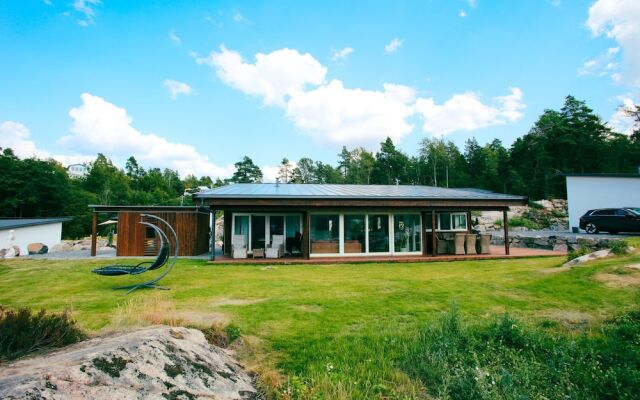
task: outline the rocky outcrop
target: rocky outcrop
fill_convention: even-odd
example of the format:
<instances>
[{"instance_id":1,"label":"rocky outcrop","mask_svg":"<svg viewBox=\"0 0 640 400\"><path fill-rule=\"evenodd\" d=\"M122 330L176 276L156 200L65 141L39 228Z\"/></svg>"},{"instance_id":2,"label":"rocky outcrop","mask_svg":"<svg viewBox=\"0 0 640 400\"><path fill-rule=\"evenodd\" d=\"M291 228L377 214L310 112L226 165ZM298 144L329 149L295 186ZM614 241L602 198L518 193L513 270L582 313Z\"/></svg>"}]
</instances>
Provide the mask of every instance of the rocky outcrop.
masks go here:
<instances>
[{"instance_id":1,"label":"rocky outcrop","mask_svg":"<svg viewBox=\"0 0 640 400\"><path fill-rule=\"evenodd\" d=\"M27 359L0 367L0 399L59 399L76 398L93 399L193 399L198 398L221 399L261 399L250 377L225 350L210 345L199 330L161 326L113 336L88 340L50 354Z\"/></svg>"},{"instance_id":2,"label":"rocky outcrop","mask_svg":"<svg viewBox=\"0 0 640 400\"><path fill-rule=\"evenodd\" d=\"M540 229L556 231L563 231L568 230L568 222L567 201L563 199L555 199L551 200L544 200L534 201L536 207L522 206L509 207L508 215L509 219L525 219ZM481 231L489 230L493 230L501 228L503 216L501 211L483 211L480 215L473 218L474 222L477 218L477 225ZM528 230L532 229L524 226L516 227L512 225L511 229Z\"/></svg>"}]
</instances>

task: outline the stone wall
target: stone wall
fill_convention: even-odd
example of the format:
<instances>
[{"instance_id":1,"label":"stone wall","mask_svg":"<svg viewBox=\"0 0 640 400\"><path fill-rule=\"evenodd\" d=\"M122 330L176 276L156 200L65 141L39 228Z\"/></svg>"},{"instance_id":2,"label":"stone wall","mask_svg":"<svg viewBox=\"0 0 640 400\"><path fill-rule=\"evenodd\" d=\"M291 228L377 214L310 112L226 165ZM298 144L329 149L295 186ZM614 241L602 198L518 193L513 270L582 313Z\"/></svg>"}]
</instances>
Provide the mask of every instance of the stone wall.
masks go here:
<instances>
[{"instance_id":1,"label":"stone wall","mask_svg":"<svg viewBox=\"0 0 640 400\"><path fill-rule=\"evenodd\" d=\"M524 236L515 234L509 237L509 242L511 247L543 249L565 252L578 250L582 248L587 248L594 251L610 248L612 243L624 239L598 238L594 238L558 235L540 236ZM504 245L504 237L493 236L491 243L494 245Z\"/></svg>"}]
</instances>

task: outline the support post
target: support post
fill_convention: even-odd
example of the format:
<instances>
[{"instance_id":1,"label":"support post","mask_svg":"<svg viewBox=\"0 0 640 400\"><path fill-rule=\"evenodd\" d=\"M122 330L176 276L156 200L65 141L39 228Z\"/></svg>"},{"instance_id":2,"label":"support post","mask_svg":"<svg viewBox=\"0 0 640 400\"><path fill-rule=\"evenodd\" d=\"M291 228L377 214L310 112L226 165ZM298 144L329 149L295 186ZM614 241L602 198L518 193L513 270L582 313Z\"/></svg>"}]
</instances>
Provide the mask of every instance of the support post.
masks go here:
<instances>
[{"instance_id":1,"label":"support post","mask_svg":"<svg viewBox=\"0 0 640 400\"><path fill-rule=\"evenodd\" d=\"M91 247L91 257L95 257L97 253L97 214L94 210L92 217L92 226Z\"/></svg>"},{"instance_id":2,"label":"support post","mask_svg":"<svg viewBox=\"0 0 640 400\"><path fill-rule=\"evenodd\" d=\"M510 254L509 233L509 227L508 214L507 210L503 210L503 220L504 234L504 238L505 254L508 255Z\"/></svg>"},{"instance_id":3,"label":"support post","mask_svg":"<svg viewBox=\"0 0 640 400\"><path fill-rule=\"evenodd\" d=\"M303 255L304 259L310 259L310 212L306 209L303 214L303 227L302 242L303 240L302 247Z\"/></svg>"},{"instance_id":4,"label":"support post","mask_svg":"<svg viewBox=\"0 0 640 400\"><path fill-rule=\"evenodd\" d=\"M215 261L215 241L216 229L215 231L216 225L216 212L215 210L211 210L211 216L210 220L211 226L210 231L211 235L210 240L210 261Z\"/></svg>"},{"instance_id":5,"label":"support post","mask_svg":"<svg viewBox=\"0 0 640 400\"><path fill-rule=\"evenodd\" d=\"M431 230L432 252L432 256L437 256L437 252L436 231L436 217L435 210L432 210L431 213L432 228Z\"/></svg>"},{"instance_id":6,"label":"support post","mask_svg":"<svg viewBox=\"0 0 640 400\"><path fill-rule=\"evenodd\" d=\"M428 255L427 248L427 241L426 226L427 216L426 212L422 212L421 215L422 223L421 227L422 233L421 232L422 248L422 253L423 257Z\"/></svg>"},{"instance_id":7,"label":"support post","mask_svg":"<svg viewBox=\"0 0 640 400\"><path fill-rule=\"evenodd\" d=\"M468 233L471 233L473 224L472 223L472 219L471 210L470 210L468 211L467 212L467 223Z\"/></svg>"},{"instance_id":8,"label":"support post","mask_svg":"<svg viewBox=\"0 0 640 400\"><path fill-rule=\"evenodd\" d=\"M230 211L225 209L224 212L223 240L224 248L224 254L231 257L232 229L232 223L233 213ZM248 247L248 242L247 245Z\"/></svg>"}]
</instances>

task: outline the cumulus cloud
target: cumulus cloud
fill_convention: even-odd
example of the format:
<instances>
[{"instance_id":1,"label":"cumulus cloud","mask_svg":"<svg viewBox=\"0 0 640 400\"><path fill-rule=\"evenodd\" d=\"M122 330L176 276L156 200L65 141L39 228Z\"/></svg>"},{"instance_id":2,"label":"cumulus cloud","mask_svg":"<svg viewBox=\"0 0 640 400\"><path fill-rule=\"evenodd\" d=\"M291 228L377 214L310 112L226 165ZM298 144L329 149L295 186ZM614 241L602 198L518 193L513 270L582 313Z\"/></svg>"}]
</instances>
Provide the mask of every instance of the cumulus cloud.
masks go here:
<instances>
[{"instance_id":1,"label":"cumulus cloud","mask_svg":"<svg viewBox=\"0 0 640 400\"><path fill-rule=\"evenodd\" d=\"M16 156L23 158L37 157L40 158L46 158L51 155L47 152L37 148L36 144L30 138L30 131L26 126L18 122L10 121L5 121L0 124L0 147L5 148L11 148Z\"/></svg>"},{"instance_id":2,"label":"cumulus cloud","mask_svg":"<svg viewBox=\"0 0 640 400\"><path fill-rule=\"evenodd\" d=\"M262 97L264 105L275 105L284 106L287 98L298 93L302 93L307 85L318 85L324 82L327 69L308 53L302 54L297 51L285 48L268 54L258 53L255 57L255 63L246 63L238 52L229 50L222 44L219 52L212 51L209 56L196 58L197 63L208 65L216 69L217 76L229 86L236 88L249 95Z\"/></svg>"},{"instance_id":3,"label":"cumulus cloud","mask_svg":"<svg viewBox=\"0 0 640 400\"><path fill-rule=\"evenodd\" d=\"M171 29L169 33L169 38L172 43L176 45L180 45L182 42L181 38L177 35L175 29Z\"/></svg>"},{"instance_id":4,"label":"cumulus cloud","mask_svg":"<svg viewBox=\"0 0 640 400\"><path fill-rule=\"evenodd\" d=\"M192 87L185 83L173 80L168 79L164 81L163 85L170 91L171 97L174 101L180 94L186 95L190 95L194 93Z\"/></svg>"},{"instance_id":5,"label":"cumulus cloud","mask_svg":"<svg viewBox=\"0 0 640 400\"><path fill-rule=\"evenodd\" d=\"M616 83L620 78L619 69L619 65L616 60L616 57L619 53L621 47L612 47L599 56L584 63L578 71L578 76L610 76Z\"/></svg>"},{"instance_id":6,"label":"cumulus cloud","mask_svg":"<svg viewBox=\"0 0 640 400\"><path fill-rule=\"evenodd\" d=\"M458 14L459 16L459 17L463 18L467 16L466 12L462 9L460 9Z\"/></svg>"},{"instance_id":7,"label":"cumulus cloud","mask_svg":"<svg viewBox=\"0 0 640 400\"><path fill-rule=\"evenodd\" d=\"M626 110L635 110L635 103L631 95L624 95L618 98L622 103L622 104L611 117L609 120L609 124L614 131L628 135L632 135L634 126L634 121L626 112Z\"/></svg>"},{"instance_id":8,"label":"cumulus cloud","mask_svg":"<svg viewBox=\"0 0 640 400\"><path fill-rule=\"evenodd\" d=\"M200 154L193 146L179 143L171 142L166 139L153 134L145 134L132 127L132 119L125 109L108 102L102 98L88 93L81 94L82 105L71 109L69 114L73 121L70 134L61 138L60 143L68 149L74 150L80 154L94 154L100 152L107 154L111 157L127 157L133 154L141 164L153 167L166 167L178 170L183 177L188 174L201 175L208 175L212 177L229 177L233 172L235 168L231 165L222 168L209 161L207 156Z\"/></svg>"},{"instance_id":9,"label":"cumulus cloud","mask_svg":"<svg viewBox=\"0 0 640 400\"><path fill-rule=\"evenodd\" d=\"M416 110L424 118L423 131L437 136L443 136L458 131L470 131L496 125L501 125L519 120L522 116L522 110L526 107L523 102L523 92L518 88L511 88L511 94L494 98L492 106L482 102L479 94L472 92L453 95L450 99L439 105L431 98L419 98L416 103Z\"/></svg>"},{"instance_id":10,"label":"cumulus cloud","mask_svg":"<svg viewBox=\"0 0 640 400\"><path fill-rule=\"evenodd\" d=\"M292 97L287 106L286 113L298 129L312 137L315 141L337 145L350 145L361 144L374 146L388 136L397 141L412 131L414 127L405 120L414 113L412 102L416 96L414 90L405 86L388 84L384 85L384 91L379 91L345 88L340 80L333 80L329 84Z\"/></svg>"},{"instance_id":11,"label":"cumulus cloud","mask_svg":"<svg viewBox=\"0 0 640 400\"><path fill-rule=\"evenodd\" d=\"M333 52L332 56L331 57L332 61L337 62L342 62L346 61L349 56L354 50L354 49L350 47L346 47L341 50L340 50Z\"/></svg>"},{"instance_id":12,"label":"cumulus cloud","mask_svg":"<svg viewBox=\"0 0 640 400\"><path fill-rule=\"evenodd\" d=\"M404 43L404 39L395 38L393 39L392 39L390 43L389 43L384 47L385 53L390 54L395 53L403 44Z\"/></svg>"},{"instance_id":13,"label":"cumulus cloud","mask_svg":"<svg viewBox=\"0 0 640 400\"><path fill-rule=\"evenodd\" d=\"M587 25L595 37L603 35L616 41L623 50L623 57L624 63L622 75L617 76L626 81L633 86L640 87L640 39L640 2L636 0L598 0L590 7Z\"/></svg>"}]
</instances>

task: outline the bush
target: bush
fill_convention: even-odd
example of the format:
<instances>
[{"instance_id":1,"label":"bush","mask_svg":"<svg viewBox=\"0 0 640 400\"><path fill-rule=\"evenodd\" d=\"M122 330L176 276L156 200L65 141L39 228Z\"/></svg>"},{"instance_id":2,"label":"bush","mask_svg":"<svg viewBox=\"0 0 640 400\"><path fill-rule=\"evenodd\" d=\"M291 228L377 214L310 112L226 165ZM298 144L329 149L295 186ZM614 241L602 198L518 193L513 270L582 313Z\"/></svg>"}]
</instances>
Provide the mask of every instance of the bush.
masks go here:
<instances>
[{"instance_id":1,"label":"bush","mask_svg":"<svg viewBox=\"0 0 640 400\"><path fill-rule=\"evenodd\" d=\"M33 352L48 349L56 348L75 343L85 338L85 334L76 326L76 321L71 319L69 311L58 314L47 314L45 310L35 313L26 308L16 310L12 310L0 305L0 361L15 359Z\"/></svg>"},{"instance_id":2,"label":"bush","mask_svg":"<svg viewBox=\"0 0 640 400\"><path fill-rule=\"evenodd\" d=\"M536 230L540 229L540 225L538 224L534 221L524 217L514 217L509 220L509 225L512 227L524 227L528 229L535 230Z\"/></svg>"},{"instance_id":3,"label":"bush","mask_svg":"<svg viewBox=\"0 0 640 400\"><path fill-rule=\"evenodd\" d=\"M607 322L602 330L592 335L584 333L577 337L528 326L505 314L489 323L478 325L469 325L461 322L455 310L446 315L437 323L422 330L413 342L408 345L400 367L422 382L433 397L453 399L538 399L542 398L559 399L636 399L640 383L640 312L636 311Z\"/></svg>"},{"instance_id":4,"label":"bush","mask_svg":"<svg viewBox=\"0 0 640 400\"><path fill-rule=\"evenodd\" d=\"M611 243L611 251L616 255L623 255L628 253L629 249L629 245L626 241L622 240L616 240Z\"/></svg>"},{"instance_id":5,"label":"bush","mask_svg":"<svg viewBox=\"0 0 640 400\"><path fill-rule=\"evenodd\" d=\"M228 347L231 344L239 338L240 338L241 334L239 327L233 324L223 326L219 324L214 324L207 328L200 329L203 333L208 342L213 345L224 348Z\"/></svg>"}]
</instances>

